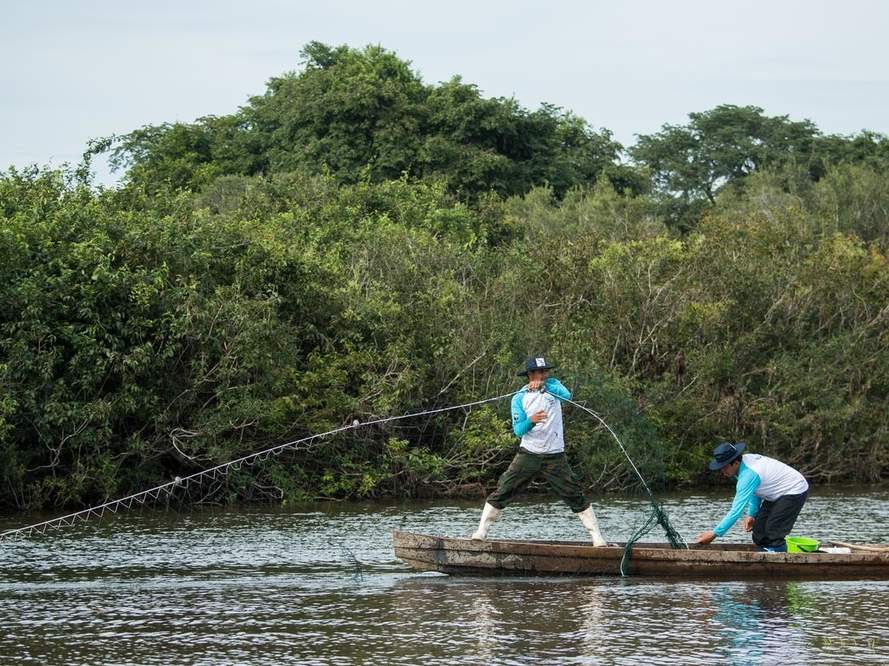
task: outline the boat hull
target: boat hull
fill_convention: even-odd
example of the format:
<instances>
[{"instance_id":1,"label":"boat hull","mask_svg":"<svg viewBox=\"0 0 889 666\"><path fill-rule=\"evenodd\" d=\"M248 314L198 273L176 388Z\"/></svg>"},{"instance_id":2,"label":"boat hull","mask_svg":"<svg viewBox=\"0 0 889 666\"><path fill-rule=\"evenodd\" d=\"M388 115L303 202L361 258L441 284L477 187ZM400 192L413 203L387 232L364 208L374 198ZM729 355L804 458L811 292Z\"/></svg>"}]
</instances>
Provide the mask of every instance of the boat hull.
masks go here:
<instances>
[{"instance_id":1,"label":"boat hull","mask_svg":"<svg viewBox=\"0 0 889 666\"><path fill-rule=\"evenodd\" d=\"M417 571L434 571L455 575L522 575L572 575L577 576L620 575L620 564L624 554L623 544L598 548L582 542L498 540L477 541L396 531L393 535L395 555ZM671 549L668 544L638 543L633 547L627 570L628 575L663 577L701 577L731 579L758 578L859 579L889 579L889 552L855 551L848 553L770 553L757 551L752 544L721 544L697 545L687 549Z\"/></svg>"}]
</instances>

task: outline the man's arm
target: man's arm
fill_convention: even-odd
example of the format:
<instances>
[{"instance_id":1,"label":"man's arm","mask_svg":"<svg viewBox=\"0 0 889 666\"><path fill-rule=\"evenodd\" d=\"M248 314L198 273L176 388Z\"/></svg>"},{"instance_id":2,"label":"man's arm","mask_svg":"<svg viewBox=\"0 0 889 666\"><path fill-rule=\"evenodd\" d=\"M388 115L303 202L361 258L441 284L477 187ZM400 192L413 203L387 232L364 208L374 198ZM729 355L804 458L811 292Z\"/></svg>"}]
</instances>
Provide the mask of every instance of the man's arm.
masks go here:
<instances>
[{"instance_id":1,"label":"man's arm","mask_svg":"<svg viewBox=\"0 0 889 666\"><path fill-rule=\"evenodd\" d=\"M718 525L713 530L717 537L723 536L734 524L742 514L754 496L754 492L761 482L759 475L750 468L745 467L739 476L736 488L736 493L730 510Z\"/></svg>"},{"instance_id":2,"label":"man's arm","mask_svg":"<svg viewBox=\"0 0 889 666\"><path fill-rule=\"evenodd\" d=\"M546 392L550 393L561 399L571 399L572 395L569 389L566 388L559 380L554 377L549 377L545 383Z\"/></svg>"},{"instance_id":3,"label":"man's arm","mask_svg":"<svg viewBox=\"0 0 889 666\"><path fill-rule=\"evenodd\" d=\"M522 437L533 428L534 424L525 412L523 406L523 400L526 390L525 389L515 394L512 399L511 405L512 421L514 434L518 437Z\"/></svg>"},{"instance_id":4,"label":"man's arm","mask_svg":"<svg viewBox=\"0 0 889 666\"><path fill-rule=\"evenodd\" d=\"M761 498L755 494L750 497L748 505L747 513L752 519L757 515L759 508L761 504Z\"/></svg>"}]
</instances>

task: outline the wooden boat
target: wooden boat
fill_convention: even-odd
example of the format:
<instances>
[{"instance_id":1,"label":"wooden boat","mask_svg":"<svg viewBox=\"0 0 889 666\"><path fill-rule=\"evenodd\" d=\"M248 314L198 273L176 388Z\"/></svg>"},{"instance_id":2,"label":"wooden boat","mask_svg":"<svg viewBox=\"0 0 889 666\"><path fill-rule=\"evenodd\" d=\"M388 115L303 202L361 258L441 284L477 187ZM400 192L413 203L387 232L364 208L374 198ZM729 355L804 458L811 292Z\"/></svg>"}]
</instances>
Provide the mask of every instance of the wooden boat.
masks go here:
<instances>
[{"instance_id":1,"label":"wooden boat","mask_svg":"<svg viewBox=\"0 0 889 666\"><path fill-rule=\"evenodd\" d=\"M854 546L849 553L773 553L756 551L754 544L724 543L692 546L688 549L673 549L666 543L637 543L633 547L627 570L628 575L698 577L731 579L776 577L782 578L839 579L889 579L889 546ZM416 570L465 575L620 575L620 564L624 554L624 543L595 548L590 543L563 541L489 540L477 541L397 531L393 533L395 555Z\"/></svg>"}]
</instances>

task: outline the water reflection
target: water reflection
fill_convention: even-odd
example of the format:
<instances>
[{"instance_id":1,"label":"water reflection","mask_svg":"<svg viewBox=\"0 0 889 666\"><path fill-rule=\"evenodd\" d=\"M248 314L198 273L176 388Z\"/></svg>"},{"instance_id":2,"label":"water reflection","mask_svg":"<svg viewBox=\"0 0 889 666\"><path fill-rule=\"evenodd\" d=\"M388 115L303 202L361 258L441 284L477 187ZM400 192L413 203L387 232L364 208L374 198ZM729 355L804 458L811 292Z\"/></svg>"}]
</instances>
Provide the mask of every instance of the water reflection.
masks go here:
<instances>
[{"instance_id":1,"label":"water reflection","mask_svg":"<svg viewBox=\"0 0 889 666\"><path fill-rule=\"evenodd\" d=\"M499 619L497 609L487 596L479 595L472 600L470 614L469 612L470 624L469 630L471 634L473 629L476 637L476 655L481 662L489 663L493 658L496 641L496 625Z\"/></svg>"},{"instance_id":2,"label":"water reflection","mask_svg":"<svg viewBox=\"0 0 889 666\"><path fill-rule=\"evenodd\" d=\"M582 600L578 605L580 621L580 631L579 650L580 656L590 661L597 659L602 654L607 635L605 629L605 605L604 592L600 586L584 586Z\"/></svg>"},{"instance_id":3,"label":"water reflection","mask_svg":"<svg viewBox=\"0 0 889 666\"><path fill-rule=\"evenodd\" d=\"M728 663L760 663L765 655L764 644L767 638L777 646L778 650L769 650L769 658L793 661L798 636L789 620L792 608L789 604L789 597L792 591L798 597L805 594L797 588L796 583L745 584L737 585L726 584L715 586L710 595L709 603L714 612L712 620L714 634L719 637L718 652Z\"/></svg>"}]
</instances>

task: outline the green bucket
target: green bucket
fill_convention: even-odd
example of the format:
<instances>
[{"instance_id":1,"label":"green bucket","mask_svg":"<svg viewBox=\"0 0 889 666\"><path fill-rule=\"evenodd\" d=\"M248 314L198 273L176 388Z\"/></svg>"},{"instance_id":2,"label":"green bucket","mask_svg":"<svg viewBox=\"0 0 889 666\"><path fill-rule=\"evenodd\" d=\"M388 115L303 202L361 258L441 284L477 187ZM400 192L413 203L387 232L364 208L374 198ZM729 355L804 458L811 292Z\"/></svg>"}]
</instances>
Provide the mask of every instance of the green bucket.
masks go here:
<instances>
[{"instance_id":1,"label":"green bucket","mask_svg":"<svg viewBox=\"0 0 889 666\"><path fill-rule=\"evenodd\" d=\"M787 536L785 540L787 548L787 552L816 552L820 545L819 541L811 538L799 536Z\"/></svg>"}]
</instances>

